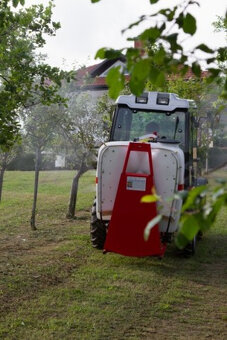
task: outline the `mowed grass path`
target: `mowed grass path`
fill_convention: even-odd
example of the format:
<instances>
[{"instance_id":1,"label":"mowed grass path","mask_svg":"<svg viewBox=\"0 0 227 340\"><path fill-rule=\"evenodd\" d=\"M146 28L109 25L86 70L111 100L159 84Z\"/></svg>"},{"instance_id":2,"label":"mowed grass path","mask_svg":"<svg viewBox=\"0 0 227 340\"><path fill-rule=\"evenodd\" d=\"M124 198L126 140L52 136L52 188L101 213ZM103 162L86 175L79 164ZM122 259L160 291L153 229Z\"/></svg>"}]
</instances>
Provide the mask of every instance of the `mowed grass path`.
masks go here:
<instances>
[{"instance_id":1,"label":"mowed grass path","mask_svg":"<svg viewBox=\"0 0 227 340\"><path fill-rule=\"evenodd\" d=\"M87 172L81 179L78 198L77 219L70 221L65 218L73 172L67 171L41 172L38 202L37 231L32 232L29 227L32 199L34 172L6 172L2 202L0 206L0 339L185 339L226 339L226 270L227 210L222 211L215 226L198 245L196 255L188 260L178 255L173 244L169 247L164 259L148 258L131 258L109 253L105 255L91 247L89 232L90 210L95 193L95 171ZM217 176L226 176L226 172L220 172Z\"/></svg>"}]
</instances>

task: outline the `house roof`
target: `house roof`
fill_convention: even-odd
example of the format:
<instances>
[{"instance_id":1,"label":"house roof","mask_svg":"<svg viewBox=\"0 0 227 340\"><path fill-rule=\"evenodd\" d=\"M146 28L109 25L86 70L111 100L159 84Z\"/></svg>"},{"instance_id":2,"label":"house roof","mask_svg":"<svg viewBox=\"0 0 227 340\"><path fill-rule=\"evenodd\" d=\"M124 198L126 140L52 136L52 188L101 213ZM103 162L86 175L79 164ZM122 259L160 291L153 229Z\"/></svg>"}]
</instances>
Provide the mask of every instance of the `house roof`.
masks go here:
<instances>
[{"instance_id":1,"label":"house roof","mask_svg":"<svg viewBox=\"0 0 227 340\"><path fill-rule=\"evenodd\" d=\"M78 70L76 76L76 88L79 88L83 90L94 90L92 91L101 90L107 90L108 86L106 82L106 77L102 74L118 61L120 61L124 63L126 59L123 55L122 57L109 60L105 60L100 63L86 67L84 67ZM183 79L188 80L195 77L195 76L192 71L192 69L189 69L187 73L185 75ZM208 72L206 71L202 71L201 74L201 78L203 78L207 77ZM125 74L125 78L128 82L130 80L130 76Z\"/></svg>"},{"instance_id":2,"label":"house roof","mask_svg":"<svg viewBox=\"0 0 227 340\"><path fill-rule=\"evenodd\" d=\"M108 87L106 83L106 77L102 76L101 75L114 64L118 61L121 60L119 61L125 62L125 57L120 57L122 58L117 58L109 60L105 60L100 63L88 67L84 67L78 70L76 76L76 83L77 87L84 89L98 90L101 89L107 89Z\"/></svg>"}]
</instances>

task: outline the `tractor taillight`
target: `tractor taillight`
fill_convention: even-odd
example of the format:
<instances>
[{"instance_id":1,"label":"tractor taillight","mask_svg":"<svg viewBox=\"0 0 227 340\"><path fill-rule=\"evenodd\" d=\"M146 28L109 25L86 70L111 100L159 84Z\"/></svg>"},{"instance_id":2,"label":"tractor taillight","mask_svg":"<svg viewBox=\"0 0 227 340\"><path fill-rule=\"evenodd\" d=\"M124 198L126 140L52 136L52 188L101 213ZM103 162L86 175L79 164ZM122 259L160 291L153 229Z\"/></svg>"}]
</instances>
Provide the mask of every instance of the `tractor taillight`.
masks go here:
<instances>
[{"instance_id":1,"label":"tractor taillight","mask_svg":"<svg viewBox=\"0 0 227 340\"><path fill-rule=\"evenodd\" d=\"M178 184L178 191L183 191L184 189L184 184Z\"/></svg>"},{"instance_id":2,"label":"tractor taillight","mask_svg":"<svg viewBox=\"0 0 227 340\"><path fill-rule=\"evenodd\" d=\"M96 177L96 181L95 179L96 184L98 184L98 177Z\"/></svg>"}]
</instances>

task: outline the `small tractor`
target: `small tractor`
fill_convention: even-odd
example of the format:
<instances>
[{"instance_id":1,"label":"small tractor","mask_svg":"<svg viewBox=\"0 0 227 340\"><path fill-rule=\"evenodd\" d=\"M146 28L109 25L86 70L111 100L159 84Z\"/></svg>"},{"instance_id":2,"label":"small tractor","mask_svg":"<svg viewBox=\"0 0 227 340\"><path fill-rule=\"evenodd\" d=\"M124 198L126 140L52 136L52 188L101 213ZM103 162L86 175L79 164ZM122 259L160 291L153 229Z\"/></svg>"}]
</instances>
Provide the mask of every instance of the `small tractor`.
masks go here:
<instances>
[{"instance_id":1,"label":"small tractor","mask_svg":"<svg viewBox=\"0 0 227 340\"><path fill-rule=\"evenodd\" d=\"M98 153L96 180L96 197L92 208L91 225L91 240L93 247L126 255L133 256L163 255L166 243L170 242L174 234L178 229L182 203L182 199L176 199L174 194L206 183L206 179L197 177L197 134L198 122L196 118L196 109L193 101L179 98L175 93L146 92L138 97L131 95L122 95L117 99L109 141L101 146ZM143 234L146 224L158 214L162 215L161 221L157 224L156 229L150 236L150 243L145 243ZM141 197L155 191L162 201L151 204L141 203ZM186 247L194 254L196 238Z\"/></svg>"}]
</instances>

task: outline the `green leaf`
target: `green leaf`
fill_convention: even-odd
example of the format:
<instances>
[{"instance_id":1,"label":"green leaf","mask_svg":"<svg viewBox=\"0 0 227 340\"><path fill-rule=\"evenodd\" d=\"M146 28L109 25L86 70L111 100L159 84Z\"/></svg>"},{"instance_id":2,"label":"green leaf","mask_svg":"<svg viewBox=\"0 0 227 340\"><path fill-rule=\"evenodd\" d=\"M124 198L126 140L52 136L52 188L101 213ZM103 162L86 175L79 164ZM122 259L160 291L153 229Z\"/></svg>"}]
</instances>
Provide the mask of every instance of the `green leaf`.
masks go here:
<instances>
[{"instance_id":1,"label":"green leaf","mask_svg":"<svg viewBox=\"0 0 227 340\"><path fill-rule=\"evenodd\" d=\"M175 241L176 246L180 249L182 249L191 241L192 241L199 231L199 230L204 231L205 231L210 228L211 225L209 221L205 220L203 217L202 212L200 212L194 215L184 215L181 219L180 224L180 228L176 236Z\"/></svg>"},{"instance_id":2,"label":"green leaf","mask_svg":"<svg viewBox=\"0 0 227 340\"><path fill-rule=\"evenodd\" d=\"M152 83L156 84L157 79L159 75L159 69L155 68L157 67L152 66L150 72L150 79Z\"/></svg>"},{"instance_id":3,"label":"green leaf","mask_svg":"<svg viewBox=\"0 0 227 340\"><path fill-rule=\"evenodd\" d=\"M194 208L194 204L198 196L207 191L207 186L205 185L202 186L199 186L194 188L190 190L186 201L182 208L182 212L183 212L189 209L193 209Z\"/></svg>"},{"instance_id":4,"label":"green leaf","mask_svg":"<svg viewBox=\"0 0 227 340\"><path fill-rule=\"evenodd\" d=\"M168 21L172 21L174 17L177 7L176 5L173 10L171 10L168 8L162 9L158 12L163 15L167 18Z\"/></svg>"},{"instance_id":5,"label":"green leaf","mask_svg":"<svg viewBox=\"0 0 227 340\"><path fill-rule=\"evenodd\" d=\"M196 26L196 19L189 13L187 13L183 20L183 28L184 32L190 34L190 35L194 35L196 31L197 27Z\"/></svg>"},{"instance_id":6,"label":"green leaf","mask_svg":"<svg viewBox=\"0 0 227 340\"><path fill-rule=\"evenodd\" d=\"M201 75L201 68L199 64L195 62L192 64L192 72L198 77L202 76Z\"/></svg>"},{"instance_id":7,"label":"green leaf","mask_svg":"<svg viewBox=\"0 0 227 340\"><path fill-rule=\"evenodd\" d=\"M193 240L194 237L198 232L200 228L199 229L199 224L197 219L196 219L194 215L184 215L182 220L180 223L180 228L179 233L183 234L189 241Z\"/></svg>"},{"instance_id":8,"label":"green leaf","mask_svg":"<svg viewBox=\"0 0 227 340\"><path fill-rule=\"evenodd\" d=\"M159 200L159 196L155 195L146 195L142 197L141 200L142 203L150 203L157 202Z\"/></svg>"},{"instance_id":9,"label":"green leaf","mask_svg":"<svg viewBox=\"0 0 227 340\"><path fill-rule=\"evenodd\" d=\"M109 88L109 94L112 99L116 99L120 92L124 87L124 76L121 74L120 69L121 68L119 65L118 67L112 68L108 73L106 80L107 84Z\"/></svg>"},{"instance_id":10,"label":"green leaf","mask_svg":"<svg viewBox=\"0 0 227 340\"><path fill-rule=\"evenodd\" d=\"M147 225L144 231L144 240L147 241L148 241L150 233L153 228L154 227L161 221L162 217L161 215L158 215L150 221Z\"/></svg>"},{"instance_id":11,"label":"green leaf","mask_svg":"<svg viewBox=\"0 0 227 340\"><path fill-rule=\"evenodd\" d=\"M147 59L140 59L135 65L131 72L131 78L129 84L131 90L135 95L139 95L143 92L145 85L146 82L149 76L150 68L150 61Z\"/></svg>"},{"instance_id":12,"label":"green leaf","mask_svg":"<svg viewBox=\"0 0 227 340\"><path fill-rule=\"evenodd\" d=\"M133 72L133 77L139 80L146 80L149 74L150 68L150 61L147 59L141 59L140 61L136 63Z\"/></svg>"},{"instance_id":13,"label":"green leaf","mask_svg":"<svg viewBox=\"0 0 227 340\"><path fill-rule=\"evenodd\" d=\"M164 48L161 47L157 52L155 52L154 56L152 58L155 64L160 65L162 65L164 60L166 56L166 52L165 52Z\"/></svg>"},{"instance_id":14,"label":"green leaf","mask_svg":"<svg viewBox=\"0 0 227 340\"><path fill-rule=\"evenodd\" d=\"M126 54L127 58L132 59L130 58L137 57L140 55L140 51L138 49L134 48L128 48Z\"/></svg>"},{"instance_id":15,"label":"green leaf","mask_svg":"<svg viewBox=\"0 0 227 340\"><path fill-rule=\"evenodd\" d=\"M61 26L60 22L52 22L52 24L55 30L56 28L56 30L60 28L61 28Z\"/></svg>"},{"instance_id":16,"label":"green leaf","mask_svg":"<svg viewBox=\"0 0 227 340\"><path fill-rule=\"evenodd\" d=\"M155 28L150 28L145 30L139 37L140 37L140 40L149 40L153 42L159 37L161 32L160 31L157 27L153 27Z\"/></svg>"},{"instance_id":17,"label":"green leaf","mask_svg":"<svg viewBox=\"0 0 227 340\"><path fill-rule=\"evenodd\" d=\"M130 90L133 94L137 96L141 95L145 87L145 82L141 81L140 82L138 81L133 80L132 76L129 82L129 86Z\"/></svg>"},{"instance_id":18,"label":"green leaf","mask_svg":"<svg viewBox=\"0 0 227 340\"><path fill-rule=\"evenodd\" d=\"M182 249L188 244L188 240L185 236L184 234L178 233L176 236L175 241L176 247L180 249Z\"/></svg>"},{"instance_id":19,"label":"green leaf","mask_svg":"<svg viewBox=\"0 0 227 340\"><path fill-rule=\"evenodd\" d=\"M106 48L102 48L100 49L96 52L95 59L99 59L97 58L101 59L105 59Z\"/></svg>"},{"instance_id":20,"label":"green leaf","mask_svg":"<svg viewBox=\"0 0 227 340\"><path fill-rule=\"evenodd\" d=\"M20 3L23 7L25 3L25 0L20 0Z\"/></svg>"},{"instance_id":21,"label":"green leaf","mask_svg":"<svg viewBox=\"0 0 227 340\"><path fill-rule=\"evenodd\" d=\"M92 3L95 3L101 1L99 0L91 0Z\"/></svg>"},{"instance_id":22,"label":"green leaf","mask_svg":"<svg viewBox=\"0 0 227 340\"><path fill-rule=\"evenodd\" d=\"M160 71L156 80L156 85L159 87L163 87L165 83L166 79L165 77L165 73L161 71Z\"/></svg>"},{"instance_id":23,"label":"green leaf","mask_svg":"<svg viewBox=\"0 0 227 340\"><path fill-rule=\"evenodd\" d=\"M201 44L197 46L196 49L199 49L206 53L214 53L214 51L206 45L205 44Z\"/></svg>"},{"instance_id":24,"label":"green leaf","mask_svg":"<svg viewBox=\"0 0 227 340\"><path fill-rule=\"evenodd\" d=\"M217 109L217 113L221 112L226 108L226 104L224 104L220 105Z\"/></svg>"},{"instance_id":25,"label":"green leaf","mask_svg":"<svg viewBox=\"0 0 227 340\"><path fill-rule=\"evenodd\" d=\"M207 64L208 64L212 63L216 61L216 58L209 58L207 59L206 60Z\"/></svg>"},{"instance_id":26,"label":"green leaf","mask_svg":"<svg viewBox=\"0 0 227 340\"><path fill-rule=\"evenodd\" d=\"M153 4L157 3L159 0L150 0L150 3Z\"/></svg>"},{"instance_id":27,"label":"green leaf","mask_svg":"<svg viewBox=\"0 0 227 340\"><path fill-rule=\"evenodd\" d=\"M210 68L209 69L210 74L211 73L213 77L215 77L219 76L220 72L220 69Z\"/></svg>"},{"instance_id":28,"label":"green leaf","mask_svg":"<svg viewBox=\"0 0 227 340\"><path fill-rule=\"evenodd\" d=\"M172 9L174 10L170 10L167 16L168 21L172 21L174 18L176 11L178 7L176 6Z\"/></svg>"},{"instance_id":29,"label":"green leaf","mask_svg":"<svg viewBox=\"0 0 227 340\"><path fill-rule=\"evenodd\" d=\"M122 56L122 50L119 50L111 49L102 48L98 50L96 54L95 59L99 58L102 59L113 59L118 58Z\"/></svg>"},{"instance_id":30,"label":"green leaf","mask_svg":"<svg viewBox=\"0 0 227 340\"><path fill-rule=\"evenodd\" d=\"M226 47L222 47L218 49L218 60L222 62L226 61L227 59L227 49Z\"/></svg>"},{"instance_id":31,"label":"green leaf","mask_svg":"<svg viewBox=\"0 0 227 340\"><path fill-rule=\"evenodd\" d=\"M211 83L215 80L217 80L221 71L219 70L221 69L209 68L208 71L210 75L206 80L207 83Z\"/></svg>"},{"instance_id":32,"label":"green leaf","mask_svg":"<svg viewBox=\"0 0 227 340\"><path fill-rule=\"evenodd\" d=\"M184 65L182 68L181 70L180 68L180 72L183 77L188 71L189 67L188 65ZM181 61L182 64L187 60L184 60L184 57L183 55L182 60L183 60L185 61Z\"/></svg>"},{"instance_id":33,"label":"green leaf","mask_svg":"<svg viewBox=\"0 0 227 340\"><path fill-rule=\"evenodd\" d=\"M224 187L220 187L222 188L217 188L213 193L212 197L213 201L215 201L221 196L224 194L224 189L225 191Z\"/></svg>"},{"instance_id":34,"label":"green leaf","mask_svg":"<svg viewBox=\"0 0 227 340\"><path fill-rule=\"evenodd\" d=\"M213 205L211 211L207 217L207 221L211 224L213 224L216 218L218 213L223 206L227 204L227 194L226 192L223 196L219 197L215 203Z\"/></svg>"},{"instance_id":35,"label":"green leaf","mask_svg":"<svg viewBox=\"0 0 227 340\"><path fill-rule=\"evenodd\" d=\"M180 46L177 42L178 35L177 33L173 33L173 34L163 37L163 39L164 39L170 43L172 52L176 52L178 50L182 50L182 46Z\"/></svg>"},{"instance_id":36,"label":"green leaf","mask_svg":"<svg viewBox=\"0 0 227 340\"><path fill-rule=\"evenodd\" d=\"M184 17L183 13L180 13L176 19L176 23L178 24L179 28L182 28L183 26L184 21Z\"/></svg>"},{"instance_id":37,"label":"green leaf","mask_svg":"<svg viewBox=\"0 0 227 340\"><path fill-rule=\"evenodd\" d=\"M12 0L13 6L16 8L18 6L19 0Z\"/></svg>"},{"instance_id":38,"label":"green leaf","mask_svg":"<svg viewBox=\"0 0 227 340\"><path fill-rule=\"evenodd\" d=\"M107 49L105 52L105 58L109 59L113 59L117 58L122 57L122 50Z\"/></svg>"}]
</instances>

